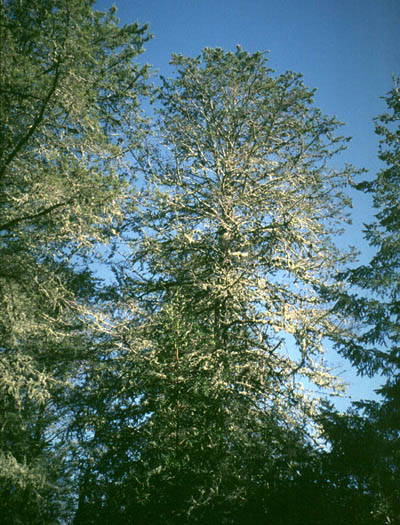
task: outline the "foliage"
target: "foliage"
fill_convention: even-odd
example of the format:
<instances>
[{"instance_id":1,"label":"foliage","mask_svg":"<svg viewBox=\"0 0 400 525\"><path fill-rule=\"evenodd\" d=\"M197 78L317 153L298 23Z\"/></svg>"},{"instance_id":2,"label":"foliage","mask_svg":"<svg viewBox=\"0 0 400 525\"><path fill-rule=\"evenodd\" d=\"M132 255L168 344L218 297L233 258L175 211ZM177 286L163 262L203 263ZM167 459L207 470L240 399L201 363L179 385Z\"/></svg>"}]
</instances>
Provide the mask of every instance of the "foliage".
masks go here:
<instances>
[{"instance_id":1,"label":"foliage","mask_svg":"<svg viewBox=\"0 0 400 525\"><path fill-rule=\"evenodd\" d=\"M336 286L332 278L350 256L337 250L332 239L345 215L347 201L340 189L349 182L352 168L339 172L326 167L332 157L346 142L335 134L338 122L321 114L312 104L313 92L304 87L299 75L289 72L274 77L262 53L226 53L219 49L205 49L199 58L172 57L177 73L175 79L163 80L156 103L159 120L154 137L136 158L146 180L137 200L137 207L127 220L127 242L115 267L118 320L115 337L104 350L102 363L88 375L85 421L90 420L91 445L98 452L80 509L101 520L120 511L126 519L143 523L232 522L233 517L264 489L294 476L297 455L305 454L318 410L320 391L339 388L323 362L324 340L343 329L344 321L319 294L319 285ZM260 506L259 520L266 519L268 508Z\"/></svg>"},{"instance_id":2,"label":"foliage","mask_svg":"<svg viewBox=\"0 0 400 525\"><path fill-rule=\"evenodd\" d=\"M362 374L380 373L386 381L377 391L382 397L380 402L364 402L356 404L351 412L343 418L333 417L327 429L334 452L340 450L349 476L358 483L364 495L369 494L375 506L371 513L377 523L397 523L400 515L400 466L398 448L400 433L399 413L400 401L400 315L399 305L400 281L400 221L399 208L400 186L400 96L398 82L395 78L395 85L385 99L388 111L376 119L376 132L380 137L379 158L386 164L372 181L359 183L358 188L372 194L374 205L377 209L376 220L366 227L365 235L370 244L377 250L369 264L347 272L346 277L351 284L359 287L360 294L339 295L336 307L354 318L359 323L359 335L351 340L341 339L338 345L342 352L349 358ZM365 451L359 461L354 461L354 448Z\"/></svg>"},{"instance_id":3,"label":"foliage","mask_svg":"<svg viewBox=\"0 0 400 525\"><path fill-rule=\"evenodd\" d=\"M120 28L112 10L106 14L93 11L92 1L70 0L2 0L0 8L1 43L0 118L0 313L0 452L1 474L0 514L7 523L54 523L66 509L65 495L71 495L71 487L67 488L68 468L65 462L68 454L61 439L66 411L64 397L87 352L88 308L95 317L89 302L96 284L90 277L89 264L93 262L94 248L109 240L120 220L128 189L122 171L121 159L138 141L138 97L145 89L146 68L139 67L134 61L147 37L145 28L136 24Z\"/></svg>"},{"instance_id":4,"label":"foliage","mask_svg":"<svg viewBox=\"0 0 400 525\"><path fill-rule=\"evenodd\" d=\"M397 523L400 515L398 432L383 419L383 410L379 403L366 401L353 404L346 414L338 414L331 406L324 416L325 437L332 447L323 457L322 476L329 481L331 498L334 502L333 511L347 516L349 523L375 524Z\"/></svg>"},{"instance_id":5,"label":"foliage","mask_svg":"<svg viewBox=\"0 0 400 525\"><path fill-rule=\"evenodd\" d=\"M0 197L0 515L2 523L96 523L181 524L190 523L375 524L398 523L400 494L399 427L399 92L397 84L387 97L388 112L376 119L376 132L382 137L379 156L386 165L374 180L357 186L373 195L377 220L366 228L366 238L377 251L370 264L346 271L353 254L339 251L333 242L346 218L346 189L355 170L350 166L341 171L332 168L334 156L348 141L336 135L339 123L314 107L313 94L295 73L274 74L263 53L231 52L206 48L197 59L174 54L175 78L164 79L154 95L155 123L151 127L141 114L141 96L149 94L146 69L135 61L149 35L137 24L120 27L114 11L98 13L90 0L1 0ZM343 415L321 400L326 393L339 393L341 385L325 366L324 353L330 339L361 373L382 373L387 380L380 390L382 402L360 402ZM94 264L105 261L106 254L113 255L114 282L102 289L92 273ZM140 173L136 189L132 175ZM350 294L352 285L363 292Z\"/></svg>"}]
</instances>

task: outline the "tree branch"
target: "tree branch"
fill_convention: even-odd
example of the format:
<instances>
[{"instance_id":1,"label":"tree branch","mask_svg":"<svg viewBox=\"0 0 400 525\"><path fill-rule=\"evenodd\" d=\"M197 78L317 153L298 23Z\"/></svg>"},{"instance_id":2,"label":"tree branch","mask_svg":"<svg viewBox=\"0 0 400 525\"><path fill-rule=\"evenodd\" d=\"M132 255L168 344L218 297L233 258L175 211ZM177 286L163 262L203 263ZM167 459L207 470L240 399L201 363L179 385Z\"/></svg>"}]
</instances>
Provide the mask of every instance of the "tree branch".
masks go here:
<instances>
[{"instance_id":1,"label":"tree branch","mask_svg":"<svg viewBox=\"0 0 400 525\"><path fill-rule=\"evenodd\" d=\"M7 168L21 150L27 143L34 133L42 121L46 109L57 87L59 78L60 77L59 62L55 66L55 74L52 85L48 93L44 99L39 113L30 127L28 131L18 142L6 159L3 166L0 169L0 178L3 177Z\"/></svg>"},{"instance_id":2,"label":"tree branch","mask_svg":"<svg viewBox=\"0 0 400 525\"><path fill-rule=\"evenodd\" d=\"M8 230L19 223L24 221L41 217L50 213L54 210L63 206L71 202L71 200L55 204L38 212L34 214L24 216L15 218L1 225L0 226L0 231L4 230Z\"/></svg>"}]
</instances>

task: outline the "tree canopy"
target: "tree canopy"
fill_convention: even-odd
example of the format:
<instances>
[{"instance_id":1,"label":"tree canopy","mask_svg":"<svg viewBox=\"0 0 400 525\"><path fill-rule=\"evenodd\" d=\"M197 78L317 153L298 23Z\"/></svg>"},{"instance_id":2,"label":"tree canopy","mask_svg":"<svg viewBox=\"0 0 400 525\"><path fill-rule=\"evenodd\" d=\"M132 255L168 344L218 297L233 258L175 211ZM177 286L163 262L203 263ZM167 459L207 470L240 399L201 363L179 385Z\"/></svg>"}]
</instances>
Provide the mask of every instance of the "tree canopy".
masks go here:
<instances>
[{"instance_id":1,"label":"tree canopy","mask_svg":"<svg viewBox=\"0 0 400 525\"><path fill-rule=\"evenodd\" d=\"M120 28L113 13L104 14L93 10L91 1L55 0L31 2L22 0L2 0L0 11L1 40L0 175L0 364L1 384L0 437L1 495L0 512L5 522L48 523L54 519L50 502L59 500L57 491L64 490L66 471L63 452L59 436L64 416L66 391L87 351L85 318L94 286L88 274L95 248L108 241L121 217L128 186L121 159L137 142L139 121L139 98L145 89L146 70L134 61L147 37L147 29L136 24Z\"/></svg>"},{"instance_id":2,"label":"tree canopy","mask_svg":"<svg viewBox=\"0 0 400 525\"><path fill-rule=\"evenodd\" d=\"M296 72L276 73L269 68L267 54L207 48L197 57L172 56L173 78L160 77L158 87L148 84L149 69L137 59L149 37L147 25L120 25L113 8L105 13L96 11L92 0L1 0L0 157L0 520L5 523L136 523L140 524L231 523L388 524L399 520L399 201L399 94L397 82L386 98L388 112L376 119L376 133L382 138L378 156L386 165L373 180L356 186L372 195L378 213L364 235L377 252L369 264L349 268L355 257L335 244L348 218L350 188L357 170L350 166L339 169L336 155L349 141L339 135L340 123L315 107L313 94ZM342 415L325 398L340 393L343 387L327 365L325 353L333 344L361 373L385 375L381 402L361 402ZM114 277L99 278L100 266Z\"/></svg>"},{"instance_id":3,"label":"tree canopy","mask_svg":"<svg viewBox=\"0 0 400 525\"><path fill-rule=\"evenodd\" d=\"M400 422L399 418L400 402L399 302L400 238L399 194L400 188L400 104L399 81L395 77L393 89L386 95L387 112L375 119L375 131L380 138L379 157L384 166L372 181L359 183L358 189L372 194L374 205L377 211L374 222L366 226L365 237L377 251L369 263L348 271L346 275L347 280L358 288L358 293L340 295L336 307L345 312L359 323L358 337L339 341L339 349L349 358L362 374L380 373L384 380L383 384L377 391L381 397L380 401L367 401L356 403L346 417L340 417L328 418L327 432L334 447L333 452L340 450L348 484L350 476L356 479L359 493L364 498L368 497L372 523L398 523L400 512L400 458L399 454ZM357 462L353 462L354 448L366 451Z\"/></svg>"},{"instance_id":4,"label":"tree canopy","mask_svg":"<svg viewBox=\"0 0 400 525\"><path fill-rule=\"evenodd\" d=\"M243 501L273 474L290 478L297 462L291 460L315 439L320 396L324 391L341 387L323 363L326 340L348 328L343 317L331 309L319 288L340 288L334 277L351 255L338 251L332 238L344 217L348 200L341 190L351 179L351 167L340 172L326 167L330 159L347 141L334 135L339 123L323 115L312 103L312 92L304 86L299 75L290 72L274 76L263 53L225 52L220 49L206 49L198 58L173 57L177 77L162 82L155 104L158 117L152 139L136 158L145 182L127 222L124 255L114 266L120 318L114 344L108 347L103 368L105 404L111 395L116 405L106 408L108 416L99 418L98 397L99 372L93 375L88 388L92 393L91 413L96 446L101 449L93 492L86 497L90 515L103 505L105 514L124 507L130 520L141 514L152 523L218 520L229 523ZM118 463L120 471L119 500L111 483L103 483L109 467ZM110 433L106 428L112 418L115 425Z\"/></svg>"}]
</instances>

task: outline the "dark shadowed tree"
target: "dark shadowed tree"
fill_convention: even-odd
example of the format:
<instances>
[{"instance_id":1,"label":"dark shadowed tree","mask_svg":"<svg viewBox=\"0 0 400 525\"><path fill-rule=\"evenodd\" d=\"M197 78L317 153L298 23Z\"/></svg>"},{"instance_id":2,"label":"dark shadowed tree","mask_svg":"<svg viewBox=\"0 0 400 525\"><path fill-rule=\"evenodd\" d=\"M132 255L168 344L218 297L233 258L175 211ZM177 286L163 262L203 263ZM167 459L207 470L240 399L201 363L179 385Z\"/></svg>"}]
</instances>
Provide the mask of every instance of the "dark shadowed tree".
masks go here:
<instances>
[{"instance_id":1,"label":"dark shadowed tree","mask_svg":"<svg viewBox=\"0 0 400 525\"><path fill-rule=\"evenodd\" d=\"M344 312L358 323L359 335L350 339L341 339L338 345L343 354L351 360L361 374L373 375L379 373L384 379L383 386L376 391L382 396L379 401L367 401L356 403L345 416L333 413L327 416L324 425L332 450L329 459L330 476L340 480L337 496L342 506L351 509L359 508L359 515L365 519L359 523L400 523L400 455L399 451L400 429L400 212L400 96L398 79L395 79L395 86L385 98L387 105L387 112L376 119L376 132L380 137L379 159L386 164L372 181L359 183L358 188L371 194L377 211L374 222L366 226L365 237L377 251L369 263L348 272L345 276L351 284L358 287L359 293L353 295L343 294L338 298L337 309ZM363 515L361 508L368 512Z\"/></svg>"}]
</instances>

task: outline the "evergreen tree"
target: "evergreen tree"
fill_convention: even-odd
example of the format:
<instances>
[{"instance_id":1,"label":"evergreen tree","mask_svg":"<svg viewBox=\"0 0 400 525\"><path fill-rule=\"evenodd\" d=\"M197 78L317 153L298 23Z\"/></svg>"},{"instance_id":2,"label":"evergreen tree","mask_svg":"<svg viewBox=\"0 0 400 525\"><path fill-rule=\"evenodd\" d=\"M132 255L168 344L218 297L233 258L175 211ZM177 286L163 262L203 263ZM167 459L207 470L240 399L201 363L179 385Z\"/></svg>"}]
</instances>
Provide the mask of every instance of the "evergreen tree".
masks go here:
<instances>
[{"instance_id":1,"label":"evergreen tree","mask_svg":"<svg viewBox=\"0 0 400 525\"><path fill-rule=\"evenodd\" d=\"M361 374L373 375L379 373L385 378L385 383L376 391L382 396L380 401L367 401L355 403L348 415L341 417L330 413L325 424L328 436L333 447L332 454L340 450L341 468L345 470L348 483L353 484L356 479L359 496L370 501L372 523L399 523L400 509L400 460L399 449L400 427L400 308L400 215L399 211L400 189L400 94L397 78L394 87L386 97L388 111L376 119L376 132L380 137L379 157L386 165L372 181L359 183L358 188L372 194L374 206L377 210L375 221L366 227L365 237L377 251L369 263L347 272L345 276L351 284L359 287L359 294L340 294L336 306L359 324L359 337L339 339L338 346L343 354L351 360ZM355 450L359 451L358 460L354 462Z\"/></svg>"},{"instance_id":2,"label":"evergreen tree","mask_svg":"<svg viewBox=\"0 0 400 525\"><path fill-rule=\"evenodd\" d=\"M159 148L150 140L145 154L136 158L147 180L127 225L131 238L115 271L118 282L118 334L105 353L102 367L92 373L87 385L94 443L98 451L81 511L107 519L117 514L136 523L233 523L252 498L260 504L247 519L263 522L269 517L266 489L295 477L300 459L316 431L314 427L321 392L341 387L324 365L325 341L347 328L342 314L333 312L319 290L324 286L339 288L333 277L350 256L337 250L332 239L345 218L348 201L341 191L351 179L352 167L341 171L328 168L331 157L343 147L345 140L336 136L337 120L323 116L313 105L313 93L304 86L299 75L289 72L277 76L268 68L263 53L249 54L238 48L236 53L206 48L198 58L172 57L178 74L171 80L164 79L157 98ZM105 393L99 402L98 390Z\"/></svg>"},{"instance_id":3,"label":"evergreen tree","mask_svg":"<svg viewBox=\"0 0 400 525\"><path fill-rule=\"evenodd\" d=\"M82 365L88 353L88 319L96 319L96 312L91 300L95 286L89 271L97 247L108 241L123 215L122 209L127 200L128 180L121 171L123 157L138 141L139 112L138 98L145 88L146 68L140 67L135 60L146 38L146 28L135 24L120 28L113 10L107 13L95 12L91 0L1 0L0 7L0 394L0 522L5 523L55 523L67 510L67 499L72 493L66 460L70 457L62 437L67 415L66 401L68 389L77 387Z\"/></svg>"}]
</instances>

